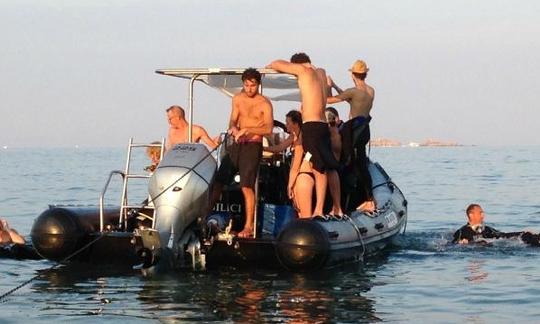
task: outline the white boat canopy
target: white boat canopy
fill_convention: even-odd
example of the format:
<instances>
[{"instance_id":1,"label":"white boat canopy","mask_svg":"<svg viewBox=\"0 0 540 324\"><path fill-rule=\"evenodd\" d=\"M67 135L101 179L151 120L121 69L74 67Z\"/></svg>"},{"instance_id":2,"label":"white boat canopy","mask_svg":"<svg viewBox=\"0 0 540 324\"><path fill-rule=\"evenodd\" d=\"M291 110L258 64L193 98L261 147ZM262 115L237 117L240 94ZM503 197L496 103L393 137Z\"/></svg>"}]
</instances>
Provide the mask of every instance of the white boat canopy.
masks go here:
<instances>
[{"instance_id":1,"label":"white boat canopy","mask_svg":"<svg viewBox=\"0 0 540 324\"><path fill-rule=\"evenodd\" d=\"M232 97L241 90L242 86L241 76L246 68L178 68L174 69L164 69L156 70L156 73L164 75L177 77L194 81L200 81L211 87L219 90L228 96ZM264 90L268 89L279 90L295 90L287 93L275 94L264 94L270 99L274 101L301 101L300 94L298 90L298 85L296 77L290 75L277 72L271 69L257 68L262 75L261 85Z\"/></svg>"},{"instance_id":2,"label":"white boat canopy","mask_svg":"<svg viewBox=\"0 0 540 324\"><path fill-rule=\"evenodd\" d=\"M156 73L190 80L189 85L189 101L188 112L189 116L188 121L189 126L188 137L190 143L192 140L193 110L193 87L195 81L200 81L211 87L219 90L231 98L242 89L241 75L247 68L172 68L170 69L160 69L155 71ZM257 69L262 75L261 86L261 90L271 89L280 92L280 90L294 90L287 93L279 93L275 95L265 92L265 96L274 101L301 101L301 97L298 89L298 85L296 77L278 72L272 69L267 69L259 68Z\"/></svg>"}]
</instances>

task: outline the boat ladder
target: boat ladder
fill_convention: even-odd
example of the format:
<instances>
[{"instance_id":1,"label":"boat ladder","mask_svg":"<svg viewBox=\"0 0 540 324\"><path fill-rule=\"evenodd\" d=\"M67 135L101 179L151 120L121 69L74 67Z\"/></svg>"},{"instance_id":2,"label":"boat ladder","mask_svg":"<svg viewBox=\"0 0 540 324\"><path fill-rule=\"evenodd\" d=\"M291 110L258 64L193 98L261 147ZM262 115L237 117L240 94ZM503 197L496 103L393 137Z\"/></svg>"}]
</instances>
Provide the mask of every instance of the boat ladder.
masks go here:
<instances>
[{"instance_id":1,"label":"boat ladder","mask_svg":"<svg viewBox=\"0 0 540 324\"><path fill-rule=\"evenodd\" d=\"M160 162L163 157L165 140L163 137L160 142L153 142L148 144L136 143L133 142L133 138L130 138L128 145L128 149L125 167L124 171L116 170L111 171L99 198L100 218L100 231L104 231L104 198L113 175L120 175L122 179L122 189L119 216L118 227L125 229L127 228L128 214L130 211L137 210L138 216L152 220L152 228L155 228L155 210L153 204L147 202L151 199L148 199L143 202L135 204L130 204L128 200L128 184L130 179L150 179L152 170L148 173L143 174L139 173L132 173L131 169L133 150L133 148L149 148L156 147L160 149ZM143 207L148 210L152 210L152 216L148 215L140 211Z\"/></svg>"}]
</instances>

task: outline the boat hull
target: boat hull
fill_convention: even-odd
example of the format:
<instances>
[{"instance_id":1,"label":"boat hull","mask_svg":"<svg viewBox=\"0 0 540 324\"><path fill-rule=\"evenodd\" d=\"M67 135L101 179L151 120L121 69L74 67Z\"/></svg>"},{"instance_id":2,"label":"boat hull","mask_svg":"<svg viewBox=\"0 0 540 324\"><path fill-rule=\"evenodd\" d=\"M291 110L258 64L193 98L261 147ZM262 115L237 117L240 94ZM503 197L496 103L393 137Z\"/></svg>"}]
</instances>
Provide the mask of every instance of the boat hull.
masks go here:
<instances>
[{"instance_id":1,"label":"boat hull","mask_svg":"<svg viewBox=\"0 0 540 324\"><path fill-rule=\"evenodd\" d=\"M407 220L407 201L402 193L378 164L371 163L369 167L374 186L374 197L379 207L375 213L369 214L356 211L341 219L297 219L291 216L291 207L266 204L259 209L258 223L261 227L258 231L258 239L244 239L220 234L228 222L226 214L215 214L208 221L209 228L213 228L214 239L208 250L206 261L210 268L221 265L232 266L282 268L293 271L312 271L348 263L359 262L387 247L397 235L405 231Z\"/></svg>"},{"instance_id":2,"label":"boat hull","mask_svg":"<svg viewBox=\"0 0 540 324\"><path fill-rule=\"evenodd\" d=\"M243 239L230 234L225 228L231 219L236 219L232 212L241 213L241 208L231 208L232 204L227 202L227 207L208 218L207 226L213 229L211 239L199 249L198 238L190 231L176 241L176 247L182 253L173 253L173 259L185 266L191 267L200 260L198 255L203 254L206 267L212 268L226 266L278 268L294 271L305 272L334 267L341 264L359 262L387 247L397 235L405 231L407 220L407 202L403 194L378 164L370 163L369 168L374 183L373 192L378 208L374 215L356 211L341 219L297 219L291 206L286 204L279 205L268 203L260 204L257 218L258 230L256 239ZM118 223L119 208L106 210L104 217L105 232L99 232L99 207L51 207L38 217L32 229L32 243L39 255L50 260L65 262L69 261L86 262L94 264L113 264L125 266L146 265L150 267L165 259L167 247L155 248L153 243L144 242L144 233L152 235L151 224L128 223L128 228L122 228Z\"/></svg>"}]
</instances>

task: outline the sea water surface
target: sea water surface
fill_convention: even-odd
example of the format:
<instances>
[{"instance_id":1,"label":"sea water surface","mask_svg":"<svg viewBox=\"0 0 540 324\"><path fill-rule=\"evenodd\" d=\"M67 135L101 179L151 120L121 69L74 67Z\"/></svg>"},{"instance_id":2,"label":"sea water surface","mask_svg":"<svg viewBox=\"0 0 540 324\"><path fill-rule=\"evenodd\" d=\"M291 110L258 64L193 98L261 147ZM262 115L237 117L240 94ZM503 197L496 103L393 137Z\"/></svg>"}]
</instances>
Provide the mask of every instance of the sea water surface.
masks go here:
<instances>
[{"instance_id":1,"label":"sea water surface","mask_svg":"<svg viewBox=\"0 0 540 324\"><path fill-rule=\"evenodd\" d=\"M0 295L35 277L35 279L0 301L0 323L66 322L70 323L157 322L355 322L483 323L540 322L540 249L528 247L516 241L502 240L488 247L449 245L452 233L465 222L464 208L473 201L482 204L489 224L502 231L540 230L540 147L465 147L372 148L370 158L379 162L402 190L409 202L409 220L406 233L386 252L361 264L309 274L295 274L258 269L240 270L231 268L205 272L184 271L151 278L144 277L139 272L93 267L61 267L47 272L55 263L48 261L23 261L0 259ZM0 216L7 218L10 224L28 237L35 218L52 203L95 205L110 171L125 168L125 151L121 149L86 149L80 148L44 149L8 149L0 150ZM113 203L119 201L119 182L113 180L107 200ZM144 196L144 186L138 185L133 191Z\"/></svg>"}]
</instances>

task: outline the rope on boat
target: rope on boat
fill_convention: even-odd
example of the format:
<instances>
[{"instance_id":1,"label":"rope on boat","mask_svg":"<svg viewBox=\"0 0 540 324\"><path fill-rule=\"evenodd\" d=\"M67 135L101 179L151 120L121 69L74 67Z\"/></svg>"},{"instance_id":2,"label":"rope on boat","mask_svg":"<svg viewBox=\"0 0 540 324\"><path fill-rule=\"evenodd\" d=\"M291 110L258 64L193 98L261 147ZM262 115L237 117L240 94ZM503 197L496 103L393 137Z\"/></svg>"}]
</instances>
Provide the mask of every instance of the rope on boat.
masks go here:
<instances>
[{"instance_id":1,"label":"rope on boat","mask_svg":"<svg viewBox=\"0 0 540 324\"><path fill-rule=\"evenodd\" d=\"M344 219L345 219L351 223L356 232L358 237L360 240L362 248L362 257L363 259L366 250L365 247L363 240L361 231L360 230L354 221L350 216L346 215L344 215Z\"/></svg>"},{"instance_id":2,"label":"rope on boat","mask_svg":"<svg viewBox=\"0 0 540 324\"><path fill-rule=\"evenodd\" d=\"M72 258L76 256L85 250L93 244L108 234L103 232L98 237L85 245L62 260L58 262L51 267L44 270L40 273L28 280L22 283L16 287L0 295L0 303L6 302L6 298L18 290L22 288L27 285L33 281L55 269Z\"/></svg>"}]
</instances>

